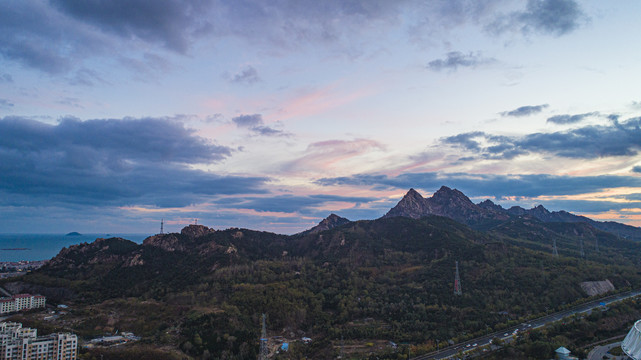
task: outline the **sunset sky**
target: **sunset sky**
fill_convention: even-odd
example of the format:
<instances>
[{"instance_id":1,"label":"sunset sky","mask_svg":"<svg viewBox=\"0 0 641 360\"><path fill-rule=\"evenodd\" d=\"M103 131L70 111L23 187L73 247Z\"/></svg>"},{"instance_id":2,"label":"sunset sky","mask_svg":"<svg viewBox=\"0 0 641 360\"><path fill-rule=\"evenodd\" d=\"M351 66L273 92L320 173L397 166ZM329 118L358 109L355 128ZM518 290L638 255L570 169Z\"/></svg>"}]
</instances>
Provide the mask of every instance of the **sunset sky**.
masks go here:
<instances>
[{"instance_id":1,"label":"sunset sky","mask_svg":"<svg viewBox=\"0 0 641 360\"><path fill-rule=\"evenodd\" d=\"M442 185L459 189L477 203L488 198L505 207L516 205L528 208L541 204L551 210L565 210L599 220L613 220L641 227L641 26L639 1L505 0L357 0L189 1L167 0L9 0L0 2L0 233L135 232L155 234L164 218L166 231L176 231L194 221L217 229L240 227L290 234L310 228L332 212L352 220L380 218L412 187L428 197Z\"/></svg>"}]
</instances>

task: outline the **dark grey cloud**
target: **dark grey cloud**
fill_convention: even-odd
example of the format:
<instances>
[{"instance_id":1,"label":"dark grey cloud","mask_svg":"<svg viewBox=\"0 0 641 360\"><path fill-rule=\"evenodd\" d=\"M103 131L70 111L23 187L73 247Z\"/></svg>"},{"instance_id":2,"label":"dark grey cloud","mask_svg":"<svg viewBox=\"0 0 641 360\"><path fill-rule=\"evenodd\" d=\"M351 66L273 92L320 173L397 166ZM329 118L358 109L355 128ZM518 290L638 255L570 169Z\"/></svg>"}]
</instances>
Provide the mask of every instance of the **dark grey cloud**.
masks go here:
<instances>
[{"instance_id":1,"label":"dark grey cloud","mask_svg":"<svg viewBox=\"0 0 641 360\"><path fill-rule=\"evenodd\" d=\"M0 120L0 171L3 175L0 180L0 202L4 205L64 204L127 206L126 205L183 206L204 201L203 196L222 194L249 194L264 193L262 186L268 179L257 177L221 176L209 172L193 169L190 165L218 162L232 155L232 149L212 143L197 136L177 122L161 118L89 120L62 119L56 126L20 117L5 117Z\"/></svg>"},{"instance_id":2,"label":"dark grey cloud","mask_svg":"<svg viewBox=\"0 0 641 360\"><path fill-rule=\"evenodd\" d=\"M252 66L248 66L238 73L231 76L229 80L233 83L237 83L252 84L260 81L260 78L256 69Z\"/></svg>"},{"instance_id":3,"label":"dark grey cloud","mask_svg":"<svg viewBox=\"0 0 641 360\"><path fill-rule=\"evenodd\" d=\"M471 52L467 54L461 52L455 51L447 53L445 59L438 59L428 62L427 68L434 71L450 70L454 71L461 67L471 67L473 68L482 65L490 64L496 62L496 59L482 57L479 52L475 53Z\"/></svg>"},{"instance_id":4,"label":"dark grey cloud","mask_svg":"<svg viewBox=\"0 0 641 360\"><path fill-rule=\"evenodd\" d=\"M232 122L239 128L244 128L249 129L253 133L257 135L268 136L290 136L290 134L285 132L265 125L261 114L254 114L250 115L240 115L236 117L232 118Z\"/></svg>"},{"instance_id":5,"label":"dark grey cloud","mask_svg":"<svg viewBox=\"0 0 641 360\"><path fill-rule=\"evenodd\" d=\"M615 156L632 156L637 154L641 148L641 118L631 118L624 122L613 119L611 125L600 125L586 126L561 132L528 134L524 136L497 136L481 132L475 132L460 134L441 139L442 143L456 146L474 153L476 158L497 159L511 159L519 155L531 153L543 153L570 158L581 158L588 159Z\"/></svg>"},{"instance_id":6,"label":"dark grey cloud","mask_svg":"<svg viewBox=\"0 0 641 360\"><path fill-rule=\"evenodd\" d=\"M513 110L500 113L503 116L520 117L533 115L541 112L541 111L549 106L548 104L541 104L543 105L527 106L523 106Z\"/></svg>"},{"instance_id":7,"label":"dark grey cloud","mask_svg":"<svg viewBox=\"0 0 641 360\"><path fill-rule=\"evenodd\" d=\"M500 17L493 22L487 25L487 29L493 33L500 34L512 30L518 30L525 34L538 33L550 34L557 36L564 35L578 28L585 17L585 16L578 2L574 0L528 0L526 9L519 11Z\"/></svg>"},{"instance_id":8,"label":"dark grey cloud","mask_svg":"<svg viewBox=\"0 0 641 360\"><path fill-rule=\"evenodd\" d=\"M10 100L2 99L0 97L0 108L10 108L14 106L14 104L9 101Z\"/></svg>"},{"instance_id":9,"label":"dark grey cloud","mask_svg":"<svg viewBox=\"0 0 641 360\"><path fill-rule=\"evenodd\" d=\"M586 118L591 117L597 116L600 114L597 112L592 112L588 113L571 115L567 114L560 115L556 115L548 118L547 122L551 123L560 124L572 124L580 122Z\"/></svg>"},{"instance_id":10,"label":"dark grey cloud","mask_svg":"<svg viewBox=\"0 0 641 360\"><path fill-rule=\"evenodd\" d=\"M12 83L13 81L13 77L9 74L1 74L0 77L0 83Z\"/></svg>"},{"instance_id":11,"label":"dark grey cloud","mask_svg":"<svg viewBox=\"0 0 641 360\"><path fill-rule=\"evenodd\" d=\"M80 21L92 24L106 32L114 33L123 38L134 39L138 38L150 42L157 42L174 51L185 54L189 46L192 35L204 31L212 26L202 15L208 12L214 2L209 1L192 1L188 2L171 0L114 0L110 1L92 0L51 0L52 4L63 12Z\"/></svg>"},{"instance_id":12,"label":"dark grey cloud","mask_svg":"<svg viewBox=\"0 0 641 360\"><path fill-rule=\"evenodd\" d=\"M632 169L632 171L637 173L641 173L641 166L634 166Z\"/></svg>"},{"instance_id":13,"label":"dark grey cloud","mask_svg":"<svg viewBox=\"0 0 641 360\"><path fill-rule=\"evenodd\" d=\"M493 196L499 199L509 197L529 197L579 194L599 191L611 188L641 186L641 178L633 176L616 176L612 175L594 176L560 176L545 174L507 175L427 172L425 173L407 173L396 176L391 176L376 174L360 174L347 177L323 178L316 181L317 184L325 186L339 186L343 185L356 186L369 186L376 190L402 189L417 188L429 191L435 191L443 185L459 189L469 196Z\"/></svg>"}]
</instances>

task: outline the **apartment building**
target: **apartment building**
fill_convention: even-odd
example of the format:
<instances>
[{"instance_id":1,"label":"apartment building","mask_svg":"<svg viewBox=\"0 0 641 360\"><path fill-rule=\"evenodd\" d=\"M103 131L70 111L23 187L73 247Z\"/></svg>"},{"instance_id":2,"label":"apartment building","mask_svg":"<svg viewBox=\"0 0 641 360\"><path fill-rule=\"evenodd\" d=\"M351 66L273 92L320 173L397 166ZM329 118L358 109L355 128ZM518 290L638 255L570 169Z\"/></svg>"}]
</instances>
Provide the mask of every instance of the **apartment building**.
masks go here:
<instances>
[{"instance_id":1,"label":"apartment building","mask_svg":"<svg viewBox=\"0 0 641 360\"><path fill-rule=\"evenodd\" d=\"M58 333L40 337L37 336L37 329L23 328L21 323L0 323L0 360L76 360L78 343L76 334L67 333Z\"/></svg>"},{"instance_id":2,"label":"apartment building","mask_svg":"<svg viewBox=\"0 0 641 360\"><path fill-rule=\"evenodd\" d=\"M46 298L41 295L21 294L17 294L9 297L0 298L0 315L6 313L15 312L27 309L44 308L46 303Z\"/></svg>"}]
</instances>

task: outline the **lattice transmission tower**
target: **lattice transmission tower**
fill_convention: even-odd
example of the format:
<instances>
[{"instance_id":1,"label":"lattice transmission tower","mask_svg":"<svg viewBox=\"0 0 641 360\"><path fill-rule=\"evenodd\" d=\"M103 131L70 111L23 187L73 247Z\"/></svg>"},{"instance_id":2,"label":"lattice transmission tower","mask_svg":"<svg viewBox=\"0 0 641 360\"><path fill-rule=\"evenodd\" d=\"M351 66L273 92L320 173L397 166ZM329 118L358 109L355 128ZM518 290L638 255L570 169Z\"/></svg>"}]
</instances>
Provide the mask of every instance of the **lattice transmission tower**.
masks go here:
<instances>
[{"instance_id":1,"label":"lattice transmission tower","mask_svg":"<svg viewBox=\"0 0 641 360\"><path fill-rule=\"evenodd\" d=\"M462 295L461 283L460 278L458 261L456 261L456 268L454 286L454 294L457 295Z\"/></svg>"},{"instance_id":2,"label":"lattice transmission tower","mask_svg":"<svg viewBox=\"0 0 641 360\"><path fill-rule=\"evenodd\" d=\"M580 256L583 258L585 258L585 254L584 247L583 239L582 237L578 240L580 240Z\"/></svg>"},{"instance_id":3,"label":"lattice transmission tower","mask_svg":"<svg viewBox=\"0 0 641 360\"><path fill-rule=\"evenodd\" d=\"M266 332L266 316L263 312L262 317L262 327L261 332L260 345L259 360L267 360L268 358L269 353L268 344L268 340Z\"/></svg>"},{"instance_id":4,"label":"lattice transmission tower","mask_svg":"<svg viewBox=\"0 0 641 360\"><path fill-rule=\"evenodd\" d=\"M160 234L164 234L164 219L161 219L160 232Z\"/></svg>"}]
</instances>

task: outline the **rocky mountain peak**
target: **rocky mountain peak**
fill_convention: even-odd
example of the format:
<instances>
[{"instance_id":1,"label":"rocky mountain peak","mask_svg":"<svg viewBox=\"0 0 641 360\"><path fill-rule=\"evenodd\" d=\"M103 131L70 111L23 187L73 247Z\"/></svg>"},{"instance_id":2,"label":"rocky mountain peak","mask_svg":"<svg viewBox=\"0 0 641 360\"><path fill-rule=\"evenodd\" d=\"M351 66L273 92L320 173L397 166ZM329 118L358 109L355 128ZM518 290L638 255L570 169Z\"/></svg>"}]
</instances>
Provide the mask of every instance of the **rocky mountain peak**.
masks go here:
<instances>
[{"instance_id":1,"label":"rocky mountain peak","mask_svg":"<svg viewBox=\"0 0 641 360\"><path fill-rule=\"evenodd\" d=\"M491 200L487 199L477 204L477 205L482 208L488 210L500 211L504 211L505 209L500 205L493 203Z\"/></svg>"},{"instance_id":2,"label":"rocky mountain peak","mask_svg":"<svg viewBox=\"0 0 641 360\"><path fill-rule=\"evenodd\" d=\"M395 207L390 210L384 217L388 217L403 216L417 219L432 213L431 210L425 198L424 198L415 190L412 187L404 196Z\"/></svg>"},{"instance_id":3,"label":"rocky mountain peak","mask_svg":"<svg viewBox=\"0 0 641 360\"><path fill-rule=\"evenodd\" d=\"M194 238L200 237L216 231L213 229L211 229L203 225L193 225L193 224L185 227L181 230L181 234L189 237L193 239Z\"/></svg>"},{"instance_id":4,"label":"rocky mountain peak","mask_svg":"<svg viewBox=\"0 0 641 360\"><path fill-rule=\"evenodd\" d=\"M442 186L438 191L434 193L430 200L441 203L445 202L474 205L470 199L464 194L460 191L456 189L452 189L445 186Z\"/></svg>"},{"instance_id":5,"label":"rocky mountain peak","mask_svg":"<svg viewBox=\"0 0 641 360\"><path fill-rule=\"evenodd\" d=\"M342 225L351 222L346 218L344 218L332 213L326 218L322 220L319 224L303 233L317 233L322 231L329 230Z\"/></svg>"}]
</instances>

